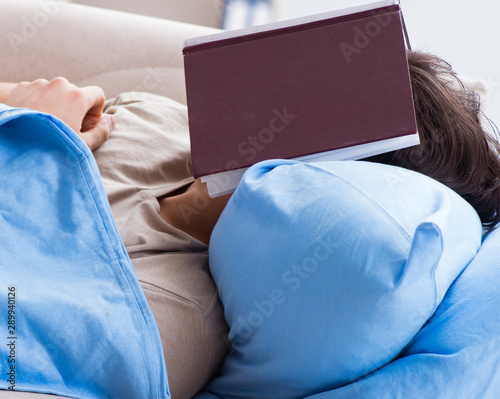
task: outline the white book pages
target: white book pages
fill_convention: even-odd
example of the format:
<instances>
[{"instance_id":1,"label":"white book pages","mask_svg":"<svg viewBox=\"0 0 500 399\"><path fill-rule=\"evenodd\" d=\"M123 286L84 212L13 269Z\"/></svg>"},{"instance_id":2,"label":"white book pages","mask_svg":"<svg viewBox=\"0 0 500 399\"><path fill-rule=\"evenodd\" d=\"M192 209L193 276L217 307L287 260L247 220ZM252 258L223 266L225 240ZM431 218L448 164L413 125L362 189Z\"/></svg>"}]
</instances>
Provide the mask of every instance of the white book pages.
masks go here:
<instances>
[{"instance_id":1,"label":"white book pages","mask_svg":"<svg viewBox=\"0 0 500 399\"><path fill-rule=\"evenodd\" d=\"M295 160L305 162L320 162L329 161L356 160L369 157L396 150L409 147L420 144L418 132L417 133L385 140L353 146L315 154L293 158ZM201 177L201 181L207 184L208 193L213 198L234 192L247 168L232 170Z\"/></svg>"}]
</instances>

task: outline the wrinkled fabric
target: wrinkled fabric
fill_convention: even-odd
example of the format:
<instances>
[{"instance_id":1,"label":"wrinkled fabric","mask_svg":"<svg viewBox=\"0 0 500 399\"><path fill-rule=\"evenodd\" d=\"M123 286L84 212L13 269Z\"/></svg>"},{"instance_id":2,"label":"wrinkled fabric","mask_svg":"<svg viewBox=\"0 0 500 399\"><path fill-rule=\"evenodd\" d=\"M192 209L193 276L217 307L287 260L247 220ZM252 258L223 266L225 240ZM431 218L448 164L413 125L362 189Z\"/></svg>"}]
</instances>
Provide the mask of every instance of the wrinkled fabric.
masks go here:
<instances>
[{"instance_id":1,"label":"wrinkled fabric","mask_svg":"<svg viewBox=\"0 0 500 399\"><path fill-rule=\"evenodd\" d=\"M115 225L94 159L83 141L70 129L54 117L28 110L14 109L0 105L0 322L3 327L0 349L1 389L49 393L82 398L170 398L167 375L159 332Z\"/></svg>"},{"instance_id":2,"label":"wrinkled fabric","mask_svg":"<svg viewBox=\"0 0 500 399\"><path fill-rule=\"evenodd\" d=\"M330 390L334 398L338 389L358 385L354 382L394 361L434 313L453 282L473 259L481 245L482 230L478 216L469 204L446 186L415 172L386 165L349 161L306 164L292 161L272 160L255 165L247 171L220 218L212 234L209 253L210 268L217 286L230 330L229 337L233 349L226 357L220 373L197 398L247 398L300 399ZM365 385L371 397L392 397L384 383L391 380L389 373L380 386L385 395L373 394L370 385ZM360 398L354 388L345 397Z\"/></svg>"},{"instance_id":3,"label":"wrinkled fabric","mask_svg":"<svg viewBox=\"0 0 500 399\"><path fill-rule=\"evenodd\" d=\"M448 292L434 315L403 352L399 358L361 380L349 384L339 389L323 392L306 399L414 399L429 398L452 399L496 399L500 397L500 310L500 230L497 229L486 237L476 257L454 283Z\"/></svg>"},{"instance_id":4,"label":"wrinkled fabric","mask_svg":"<svg viewBox=\"0 0 500 399\"><path fill-rule=\"evenodd\" d=\"M191 167L187 107L170 99L146 93L127 92L105 102L104 112L115 116L117 123L108 140L93 152L117 227L159 329L168 373L171 396L177 399L189 399L205 385L217 371L227 351L226 339L227 329L216 287L208 268L208 247L186 233L168 224L160 215L160 210L174 205L160 204L160 198L174 195L189 186L194 180ZM195 204L188 204L189 214L200 211Z\"/></svg>"}]
</instances>

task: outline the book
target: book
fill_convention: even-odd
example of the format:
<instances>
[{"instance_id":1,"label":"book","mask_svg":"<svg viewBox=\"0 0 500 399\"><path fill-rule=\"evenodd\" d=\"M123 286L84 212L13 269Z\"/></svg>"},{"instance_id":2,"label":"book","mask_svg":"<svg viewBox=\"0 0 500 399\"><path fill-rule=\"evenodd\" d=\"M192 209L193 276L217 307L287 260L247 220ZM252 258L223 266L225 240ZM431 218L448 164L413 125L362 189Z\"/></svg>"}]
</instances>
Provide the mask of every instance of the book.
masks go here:
<instances>
[{"instance_id":1,"label":"book","mask_svg":"<svg viewBox=\"0 0 500 399\"><path fill-rule=\"evenodd\" d=\"M407 57L407 39L399 0L386 0L370 4L287 21L189 39L185 41L183 50L193 173L207 183L210 196L216 196L233 191L247 168L262 160L277 158L313 161L359 159L419 144Z\"/></svg>"}]
</instances>

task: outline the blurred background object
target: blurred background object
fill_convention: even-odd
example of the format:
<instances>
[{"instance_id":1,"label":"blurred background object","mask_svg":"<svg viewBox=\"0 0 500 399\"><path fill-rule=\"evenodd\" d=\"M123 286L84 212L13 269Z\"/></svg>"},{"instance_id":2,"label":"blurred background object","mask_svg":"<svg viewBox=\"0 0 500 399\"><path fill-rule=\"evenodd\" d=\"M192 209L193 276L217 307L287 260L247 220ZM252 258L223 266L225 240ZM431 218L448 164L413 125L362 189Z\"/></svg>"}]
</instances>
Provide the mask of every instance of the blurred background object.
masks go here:
<instances>
[{"instance_id":1,"label":"blurred background object","mask_svg":"<svg viewBox=\"0 0 500 399\"><path fill-rule=\"evenodd\" d=\"M224 13L221 25L223 29L227 29L228 30L254 26L264 24L276 20L279 16L274 13L273 0L226 0Z\"/></svg>"}]
</instances>

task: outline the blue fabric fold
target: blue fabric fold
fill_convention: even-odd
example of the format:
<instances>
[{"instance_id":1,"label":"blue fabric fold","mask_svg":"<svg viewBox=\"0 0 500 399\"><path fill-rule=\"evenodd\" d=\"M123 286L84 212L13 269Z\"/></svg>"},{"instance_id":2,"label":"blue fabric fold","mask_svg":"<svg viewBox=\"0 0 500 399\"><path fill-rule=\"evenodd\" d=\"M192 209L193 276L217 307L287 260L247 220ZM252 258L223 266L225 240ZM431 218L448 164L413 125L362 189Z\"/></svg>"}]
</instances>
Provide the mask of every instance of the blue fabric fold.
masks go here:
<instances>
[{"instance_id":1,"label":"blue fabric fold","mask_svg":"<svg viewBox=\"0 0 500 399\"><path fill-rule=\"evenodd\" d=\"M454 399L495 399L500 397L500 306L500 260L500 230L497 229L486 237L476 257L454 283L431 319L415 337L398 359L373 373L367 377L338 389L327 391L309 397L306 399L386 399L401 398L410 399L431 398Z\"/></svg>"},{"instance_id":2,"label":"blue fabric fold","mask_svg":"<svg viewBox=\"0 0 500 399\"><path fill-rule=\"evenodd\" d=\"M0 388L54 394L82 398L170 398L167 375L159 331L115 225L94 157L80 137L62 122L52 116L25 109L14 109L0 104L0 323L2 332L0 336Z\"/></svg>"}]
</instances>

